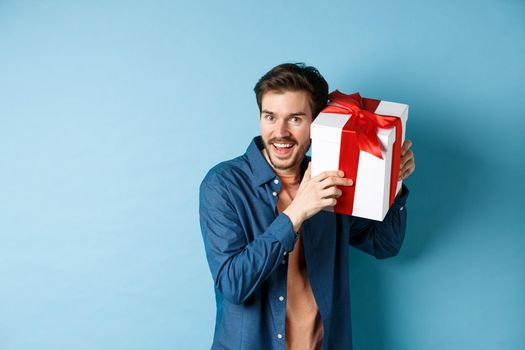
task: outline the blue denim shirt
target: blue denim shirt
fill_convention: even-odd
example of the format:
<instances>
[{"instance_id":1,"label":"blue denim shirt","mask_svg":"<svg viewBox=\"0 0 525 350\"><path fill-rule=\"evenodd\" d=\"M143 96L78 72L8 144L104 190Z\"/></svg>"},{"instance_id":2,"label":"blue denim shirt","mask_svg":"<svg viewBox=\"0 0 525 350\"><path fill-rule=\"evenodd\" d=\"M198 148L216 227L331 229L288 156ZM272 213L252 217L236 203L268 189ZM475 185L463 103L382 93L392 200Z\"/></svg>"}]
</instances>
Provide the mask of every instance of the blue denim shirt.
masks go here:
<instances>
[{"instance_id":1,"label":"blue denim shirt","mask_svg":"<svg viewBox=\"0 0 525 350\"><path fill-rule=\"evenodd\" d=\"M261 153L262 141L260 137L255 137L244 155L217 165L208 172L200 187L200 224L208 261L214 283L217 309L214 337L212 349L286 349L285 326L287 275L287 253L293 250L297 237L287 216L277 211L277 201L282 183ZM308 275L312 289L324 326L323 349L348 349L352 347L350 308L348 248L349 244L380 259L397 255L404 238L406 221L405 202L409 191L404 187L382 222L375 221L322 211L304 222L301 229ZM302 164L303 173L310 158L306 157Z\"/></svg>"}]
</instances>

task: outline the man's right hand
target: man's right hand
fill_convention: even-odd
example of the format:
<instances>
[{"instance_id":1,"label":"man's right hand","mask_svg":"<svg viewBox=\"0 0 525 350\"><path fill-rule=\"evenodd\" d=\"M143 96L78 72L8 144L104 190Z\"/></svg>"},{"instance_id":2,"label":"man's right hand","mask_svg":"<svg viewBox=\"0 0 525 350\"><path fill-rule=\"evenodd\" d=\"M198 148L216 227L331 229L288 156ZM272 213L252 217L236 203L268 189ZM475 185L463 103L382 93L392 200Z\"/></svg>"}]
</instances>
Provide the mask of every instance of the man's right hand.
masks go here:
<instances>
[{"instance_id":1,"label":"man's right hand","mask_svg":"<svg viewBox=\"0 0 525 350\"><path fill-rule=\"evenodd\" d=\"M303 222L325 208L334 206L337 202L337 198L341 196L342 192L337 186L353 186L353 180L345 178L343 171L327 171L311 178L311 162L308 166L296 195L291 204L283 211L290 219L293 225L294 232L298 232Z\"/></svg>"}]
</instances>

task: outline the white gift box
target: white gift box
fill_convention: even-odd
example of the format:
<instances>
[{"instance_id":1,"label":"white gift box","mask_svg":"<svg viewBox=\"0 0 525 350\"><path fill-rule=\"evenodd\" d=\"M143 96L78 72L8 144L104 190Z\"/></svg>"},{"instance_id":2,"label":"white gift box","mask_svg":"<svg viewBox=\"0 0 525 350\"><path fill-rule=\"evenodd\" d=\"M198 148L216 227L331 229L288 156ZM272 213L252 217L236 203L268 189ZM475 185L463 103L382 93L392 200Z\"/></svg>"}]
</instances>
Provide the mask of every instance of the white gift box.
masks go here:
<instances>
[{"instance_id":1,"label":"white gift box","mask_svg":"<svg viewBox=\"0 0 525 350\"><path fill-rule=\"evenodd\" d=\"M346 208L336 208L336 212L379 221L383 220L390 206L391 195L390 190L392 167L393 146L396 139L396 131L395 127L388 129L376 128L383 160L365 151L359 151L359 158L357 170L357 177L353 179L355 188L353 206L350 211ZM311 125L312 150L311 169L313 177L325 171L339 170L343 129L345 125L352 116L350 112L346 114L327 113L321 112ZM394 102L380 101L375 109L369 111L379 115L401 118L402 128L402 138L399 142L401 146L405 138L406 124L408 117L408 105ZM401 190L402 181L397 181L396 194ZM341 191L345 194L345 186L340 186ZM355 138L355 134L346 136Z\"/></svg>"}]
</instances>

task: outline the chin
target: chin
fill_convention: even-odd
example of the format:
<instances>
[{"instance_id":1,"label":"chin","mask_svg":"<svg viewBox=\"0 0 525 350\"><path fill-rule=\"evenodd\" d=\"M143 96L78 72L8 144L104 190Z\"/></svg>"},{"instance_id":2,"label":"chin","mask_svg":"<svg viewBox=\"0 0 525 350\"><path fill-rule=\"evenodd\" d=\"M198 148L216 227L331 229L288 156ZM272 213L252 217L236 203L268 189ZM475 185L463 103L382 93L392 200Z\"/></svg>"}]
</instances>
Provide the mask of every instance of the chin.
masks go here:
<instances>
[{"instance_id":1,"label":"chin","mask_svg":"<svg viewBox=\"0 0 525 350\"><path fill-rule=\"evenodd\" d=\"M290 163L285 164L281 164L273 162L274 169L275 168L279 170L289 170L293 169L293 164L288 164Z\"/></svg>"},{"instance_id":2,"label":"chin","mask_svg":"<svg viewBox=\"0 0 525 350\"><path fill-rule=\"evenodd\" d=\"M298 157L292 157L286 160L277 158L275 155L271 158L272 164L276 169L283 170L288 170L292 169L300 164Z\"/></svg>"}]
</instances>

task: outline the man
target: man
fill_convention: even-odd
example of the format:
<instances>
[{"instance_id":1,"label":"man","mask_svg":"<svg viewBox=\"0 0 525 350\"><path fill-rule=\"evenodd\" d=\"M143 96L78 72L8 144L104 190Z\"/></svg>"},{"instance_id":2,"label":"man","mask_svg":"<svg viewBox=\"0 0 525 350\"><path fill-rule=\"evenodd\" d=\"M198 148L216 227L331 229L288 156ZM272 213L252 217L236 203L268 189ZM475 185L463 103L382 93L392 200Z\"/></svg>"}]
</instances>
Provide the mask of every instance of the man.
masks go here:
<instances>
[{"instance_id":1,"label":"man","mask_svg":"<svg viewBox=\"0 0 525 350\"><path fill-rule=\"evenodd\" d=\"M351 330L348 267L348 243L380 259L396 255L404 239L406 218L405 202L409 192L404 185L382 223L322 210L335 205L341 193L340 186L353 186L353 179L347 179L341 171L328 171L311 178L309 160L305 155L310 145L310 124L327 103L328 84L316 69L299 64L282 64L272 69L259 80L254 89L260 111L260 136L253 139L244 155L217 165L208 172L200 187L200 221L207 257L214 282L217 308L215 332L212 349L351 349ZM410 142L403 144L400 176L403 180L416 169Z\"/></svg>"}]
</instances>

